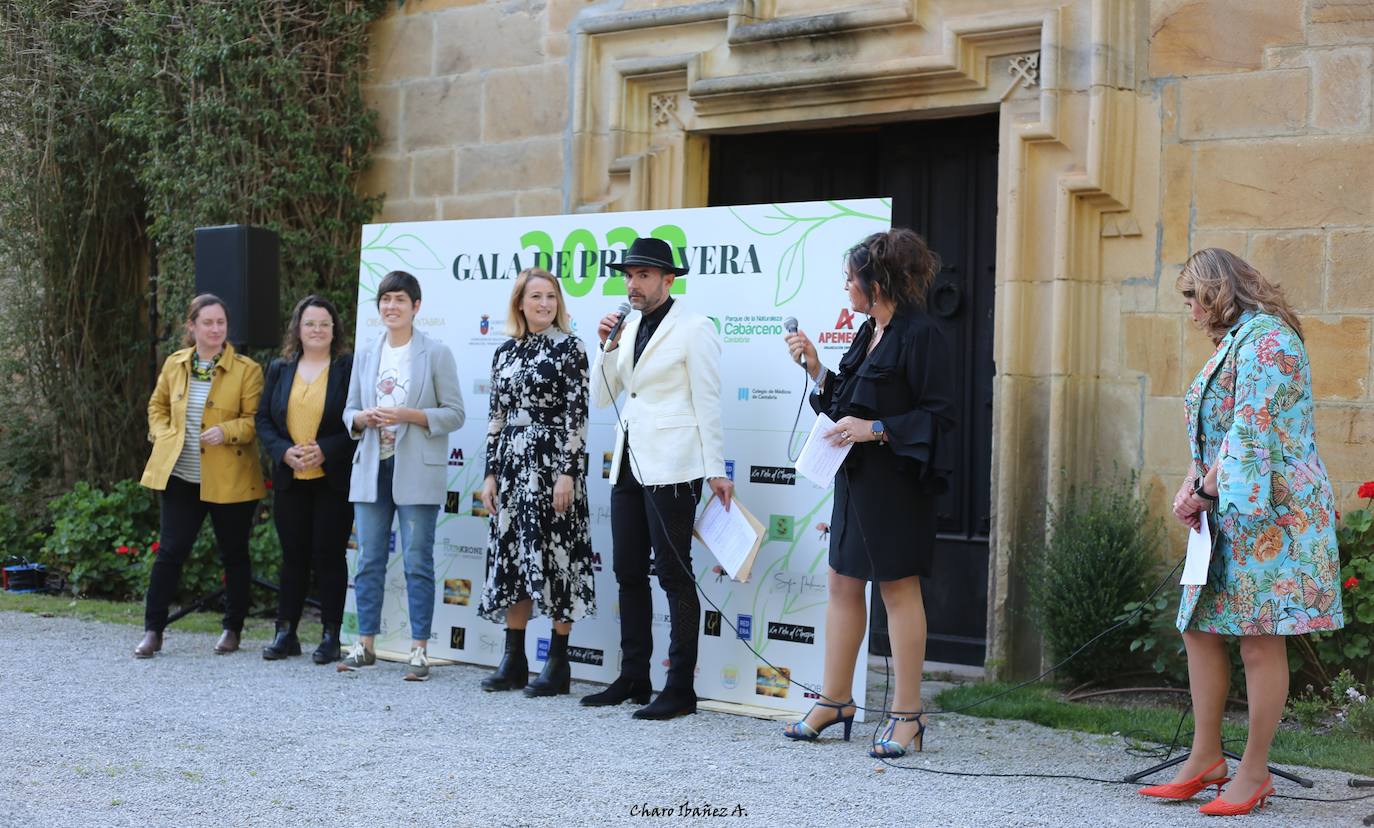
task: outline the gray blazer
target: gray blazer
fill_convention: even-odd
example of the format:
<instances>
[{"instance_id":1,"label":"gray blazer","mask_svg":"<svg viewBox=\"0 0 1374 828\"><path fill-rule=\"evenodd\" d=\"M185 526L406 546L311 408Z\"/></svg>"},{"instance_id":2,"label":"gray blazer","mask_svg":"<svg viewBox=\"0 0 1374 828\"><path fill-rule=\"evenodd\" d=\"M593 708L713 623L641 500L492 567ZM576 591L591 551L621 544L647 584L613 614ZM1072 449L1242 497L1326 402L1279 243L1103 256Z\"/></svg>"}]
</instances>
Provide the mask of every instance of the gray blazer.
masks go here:
<instances>
[{"instance_id":1,"label":"gray blazer","mask_svg":"<svg viewBox=\"0 0 1374 828\"><path fill-rule=\"evenodd\" d=\"M404 423L398 427L393 480L393 501L398 505L443 505L446 495L449 445L448 434L463 426L465 415L454 358L449 347L416 329L413 334L410 372L412 381L406 405L425 411L428 421L428 429ZM360 432L353 427L355 414L376 405L376 378L383 344L387 335L384 331L373 343L355 354L343 419L346 427L355 438L362 437L353 456L349 498L353 502L376 502L380 458L380 440L377 428L366 428Z\"/></svg>"}]
</instances>

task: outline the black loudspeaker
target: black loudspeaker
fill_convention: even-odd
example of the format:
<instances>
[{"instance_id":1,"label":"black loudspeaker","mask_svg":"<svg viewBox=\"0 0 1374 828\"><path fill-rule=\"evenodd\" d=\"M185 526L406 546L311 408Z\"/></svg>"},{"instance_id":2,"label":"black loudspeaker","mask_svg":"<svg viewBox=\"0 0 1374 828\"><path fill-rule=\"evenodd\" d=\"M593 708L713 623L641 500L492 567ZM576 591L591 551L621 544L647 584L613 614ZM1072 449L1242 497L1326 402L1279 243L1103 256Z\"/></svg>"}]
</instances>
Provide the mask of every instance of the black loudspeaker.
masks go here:
<instances>
[{"instance_id":1,"label":"black loudspeaker","mask_svg":"<svg viewBox=\"0 0 1374 828\"><path fill-rule=\"evenodd\" d=\"M194 239L195 277L196 294L212 293L224 300L229 318L229 340L237 346L274 347L280 344L283 332L280 316L279 239L273 231L245 224L196 228Z\"/></svg>"}]
</instances>

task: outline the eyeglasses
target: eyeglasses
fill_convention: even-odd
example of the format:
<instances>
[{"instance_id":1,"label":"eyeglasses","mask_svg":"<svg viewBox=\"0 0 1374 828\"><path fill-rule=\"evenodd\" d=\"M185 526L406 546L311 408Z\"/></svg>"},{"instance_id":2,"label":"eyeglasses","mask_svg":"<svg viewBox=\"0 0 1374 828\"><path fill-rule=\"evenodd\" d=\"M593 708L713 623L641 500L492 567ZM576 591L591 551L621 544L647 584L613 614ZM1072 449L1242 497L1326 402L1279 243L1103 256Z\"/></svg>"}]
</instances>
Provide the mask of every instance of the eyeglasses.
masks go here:
<instances>
[{"instance_id":1,"label":"eyeglasses","mask_svg":"<svg viewBox=\"0 0 1374 828\"><path fill-rule=\"evenodd\" d=\"M309 321L301 323L301 327L308 330L329 330L333 328L333 323L328 321L318 322L312 321Z\"/></svg>"}]
</instances>

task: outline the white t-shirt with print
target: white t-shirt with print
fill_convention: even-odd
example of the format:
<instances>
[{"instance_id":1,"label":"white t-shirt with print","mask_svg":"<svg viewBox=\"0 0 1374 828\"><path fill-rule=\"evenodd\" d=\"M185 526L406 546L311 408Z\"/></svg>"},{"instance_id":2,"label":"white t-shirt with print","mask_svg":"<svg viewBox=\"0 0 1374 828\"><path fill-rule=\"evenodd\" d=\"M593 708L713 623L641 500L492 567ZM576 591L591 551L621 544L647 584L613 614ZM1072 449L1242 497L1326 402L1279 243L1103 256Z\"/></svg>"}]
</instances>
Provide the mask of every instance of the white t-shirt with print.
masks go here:
<instances>
[{"instance_id":1,"label":"white t-shirt with print","mask_svg":"<svg viewBox=\"0 0 1374 828\"><path fill-rule=\"evenodd\" d=\"M394 348L384 341L376 379L376 406L381 407L398 407L407 405L411 380L410 371L412 337L405 345ZM380 434L380 460L394 456L397 425L382 427Z\"/></svg>"}]
</instances>

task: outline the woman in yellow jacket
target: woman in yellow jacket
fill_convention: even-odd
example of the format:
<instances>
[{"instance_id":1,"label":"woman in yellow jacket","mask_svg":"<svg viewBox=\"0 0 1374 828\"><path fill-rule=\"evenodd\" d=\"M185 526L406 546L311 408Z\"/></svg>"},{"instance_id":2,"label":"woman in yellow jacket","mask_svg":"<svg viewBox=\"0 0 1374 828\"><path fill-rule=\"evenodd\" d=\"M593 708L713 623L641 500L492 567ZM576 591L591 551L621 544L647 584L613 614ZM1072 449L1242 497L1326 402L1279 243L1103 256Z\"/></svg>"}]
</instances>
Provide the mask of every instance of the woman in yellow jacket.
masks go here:
<instances>
[{"instance_id":1,"label":"woman in yellow jacket","mask_svg":"<svg viewBox=\"0 0 1374 828\"><path fill-rule=\"evenodd\" d=\"M227 311L222 299L205 293L190 302L184 348L167 357L148 406L149 438L154 445L140 484L161 492L160 546L146 597L144 638L134 651L135 657L148 658L160 650L170 602L182 570L206 515L210 516L225 574L226 606L221 637L215 647L217 655L235 651L249 606L251 581L249 538L256 505L265 492L263 473L258 455L254 420L263 386L262 368L229 345Z\"/></svg>"}]
</instances>

